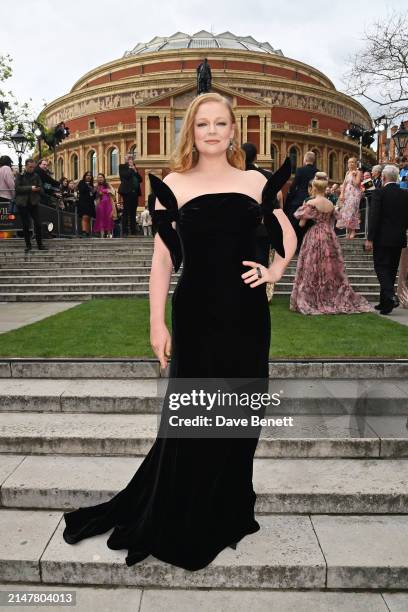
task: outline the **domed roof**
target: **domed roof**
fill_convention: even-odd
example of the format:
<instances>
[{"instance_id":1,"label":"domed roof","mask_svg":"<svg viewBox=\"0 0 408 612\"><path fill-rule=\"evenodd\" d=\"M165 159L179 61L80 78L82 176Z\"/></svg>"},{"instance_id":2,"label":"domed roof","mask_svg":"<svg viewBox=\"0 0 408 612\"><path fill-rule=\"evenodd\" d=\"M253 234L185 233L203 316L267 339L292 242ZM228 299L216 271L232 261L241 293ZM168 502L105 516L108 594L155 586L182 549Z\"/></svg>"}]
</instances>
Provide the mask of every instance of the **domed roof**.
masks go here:
<instances>
[{"instance_id":1,"label":"domed roof","mask_svg":"<svg viewBox=\"0 0 408 612\"><path fill-rule=\"evenodd\" d=\"M147 43L139 43L131 50L125 52L124 57L143 54L153 52L165 51L173 49L210 49L214 48L243 50L278 55L283 55L282 50L276 50L267 42L262 43L257 41L251 36L239 37L228 31L218 34L214 34L204 30L191 35L182 32L178 32L168 37L155 37Z\"/></svg>"}]
</instances>

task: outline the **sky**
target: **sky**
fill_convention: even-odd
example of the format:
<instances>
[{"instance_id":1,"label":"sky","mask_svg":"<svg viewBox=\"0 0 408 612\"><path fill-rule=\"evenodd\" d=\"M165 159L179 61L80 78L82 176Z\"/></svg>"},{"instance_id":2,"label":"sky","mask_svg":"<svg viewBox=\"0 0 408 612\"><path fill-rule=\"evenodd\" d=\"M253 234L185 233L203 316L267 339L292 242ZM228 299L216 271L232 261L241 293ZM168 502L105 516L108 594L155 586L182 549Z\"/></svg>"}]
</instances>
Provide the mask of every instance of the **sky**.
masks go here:
<instances>
[{"instance_id":1,"label":"sky","mask_svg":"<svg viewBox=\"0 0 408 612\"><path fill-rule=\"evenodd\" d=\"M403 12L405 4L402 0L342 0L314 0L310 2L266 0L174 0L167 2L156 0L115 3L111 0L72 0L63 2L54 0L18 0L6 15L4 6L0 26L0 54L11 54L14 75L2 86L12 90L21 103L32 99L32 105L38 113L43 105L68 92L76 81L88 71L102 64L121 57L139 42L149 41L155 36L169 36L178 31L191 34L204 29L217 34L227 30L239 36L252 35L257 41L268 42L286 56L308 63L326 74L340 91L344 91L343 76L347 68L347 59L361 48L364 31L374 19L382 19L394 11ZM0 144L0 153L11 153ZM367 104L368 111L375 112Z\"/></svg>"}]
</instances>

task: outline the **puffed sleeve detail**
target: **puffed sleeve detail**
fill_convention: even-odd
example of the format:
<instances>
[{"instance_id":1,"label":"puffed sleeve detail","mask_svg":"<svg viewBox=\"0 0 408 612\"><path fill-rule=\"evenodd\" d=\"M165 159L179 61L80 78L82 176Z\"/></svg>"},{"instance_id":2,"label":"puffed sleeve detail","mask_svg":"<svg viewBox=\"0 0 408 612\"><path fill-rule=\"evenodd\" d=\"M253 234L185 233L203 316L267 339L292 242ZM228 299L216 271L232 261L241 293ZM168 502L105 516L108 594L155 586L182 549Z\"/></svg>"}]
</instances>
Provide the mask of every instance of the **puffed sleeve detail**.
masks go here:
<instances>
[{"instance_id":1,"label":"puffed sleeve detail","mask_svg":"<svg viewBox=\"0 0 408 612\"><path fill-rule=\"evenodd\" d=\"M316 218L318 214L318 212L316 208L308 204L308 202L304 202L293 214L294 218L300 219L311 220Z\"/></svg>"},{"instance_id":2,"label":"puffed sleeve detail","mask_svg":"<svg viewBox=\"0 0 408 612\"><path fill-rule=\"evenodd\" d=\"M158 233L169 251L175 272L178 272L182 261L182 249L180 239L178 233L172 226L172 222L178 220L178 204L175 196L167 184L162 181L159 177L149 173L149 178L153 193L165 208L164 210L154 210L152 216L152 223L153 227Z\"/></svg>"},{"instance_id":3,"label":"puffed sleeve detail","mask_svg":"<svg viewBox=\"0 0 408 612\"><path fill-rule=\"evenodd\" d=\"M282 165L274 174L269 177L263 189L262 194L261 209L265 227L269 237L271 248L275 249L278 254L284 258L285 253L282 228L277 218L273 213L274 209L279 209L279 203L277 199L277 194L291 176L291 166L290 159L286 158L285 162Z\"/></svg>"}]
</instances>

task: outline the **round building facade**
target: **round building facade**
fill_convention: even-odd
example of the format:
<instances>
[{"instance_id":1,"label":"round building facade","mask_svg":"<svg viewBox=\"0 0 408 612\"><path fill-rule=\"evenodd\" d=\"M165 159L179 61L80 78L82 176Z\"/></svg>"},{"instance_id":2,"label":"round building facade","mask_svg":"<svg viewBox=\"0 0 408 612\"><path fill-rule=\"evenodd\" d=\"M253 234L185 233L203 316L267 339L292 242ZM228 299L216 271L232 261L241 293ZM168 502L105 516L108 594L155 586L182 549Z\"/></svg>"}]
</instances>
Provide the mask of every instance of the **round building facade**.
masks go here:
<instances>
[{"instance_id":1,"label":"round building facade","mask_svg":"<svg viewBox=\"0 0 408 612\"><path fill-rule=\"evenodd\" d=\"M114 186L119 184L118 167L128 152L134 153L138 169L144 178L141 205L146 201L149 190L147 173L152 172L163 177L168 171L170 155L176 143L186 107L197 94L197 66L207 57L212 73L211 90L226 96L231 101L239 125L241 142L252 142L258 148L258 163L265 168L276 169L287 155L291 157L293 169L301 164L306 150L315 150L318 168L327 172L331 181L342 181L349 156L358 155L358 144L342 134L351 121L371 130L372 122L367 110L354 99L338 91L326 76L311 66L286 57L268 43L261 43L250 37L239 37L229 32L216 35L202 31L191 36L180 32L166 38L156 37L148 43L140 43L121 58L91 70L76 82L69 93L48 104L42 113L48 128L64 120L71 133L57 149L57 166L54 170L57 179L64 175L76 181L86 171L103 172ZM374 154L364 151L369 158Z\"/></svg>"}]
</instances>

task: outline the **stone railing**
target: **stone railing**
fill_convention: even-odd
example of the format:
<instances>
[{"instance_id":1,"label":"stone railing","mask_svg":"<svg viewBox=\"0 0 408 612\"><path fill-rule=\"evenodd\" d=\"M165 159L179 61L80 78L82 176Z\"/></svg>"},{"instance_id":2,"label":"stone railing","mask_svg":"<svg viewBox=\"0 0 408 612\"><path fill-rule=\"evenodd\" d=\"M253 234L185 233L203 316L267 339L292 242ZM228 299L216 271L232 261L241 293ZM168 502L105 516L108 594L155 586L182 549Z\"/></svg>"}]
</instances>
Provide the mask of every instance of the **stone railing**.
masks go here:
<instances>
[{"instance_id":1,"label":"stone railing","mask_svg":"<svg viewBox=\"0 0 408 612\"><path fill-rule=\"evenodd\" d=\"M118 123L118 124L110 126L99 127L91 128L87 130L79 131L73 131L65 141L65 142L69 142L73 140L76 140L104 134L133 131L137 130L136 129L136 123L128 124Z\"/></svg>"},{"instance_id":2,"label":"stone railing","mask_svg":"<svg viewBox=\"0 0 408 612\"><path fill-rule=\"evenodd\" d=\"M346 140L347 138L341 133L333 131L329 129L314 128L309 125L301 125L285 122L281 123L271 123L271 129L275 131L293 132L298 133L313 135L313 134L336 138L337 139Z\"/></svg>"}]
</instances>

